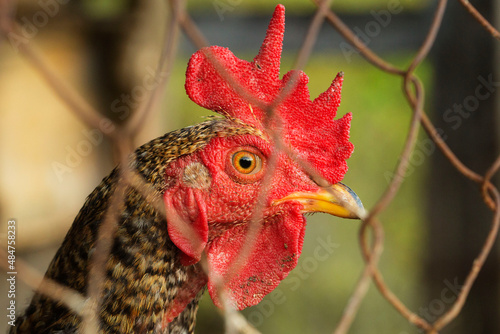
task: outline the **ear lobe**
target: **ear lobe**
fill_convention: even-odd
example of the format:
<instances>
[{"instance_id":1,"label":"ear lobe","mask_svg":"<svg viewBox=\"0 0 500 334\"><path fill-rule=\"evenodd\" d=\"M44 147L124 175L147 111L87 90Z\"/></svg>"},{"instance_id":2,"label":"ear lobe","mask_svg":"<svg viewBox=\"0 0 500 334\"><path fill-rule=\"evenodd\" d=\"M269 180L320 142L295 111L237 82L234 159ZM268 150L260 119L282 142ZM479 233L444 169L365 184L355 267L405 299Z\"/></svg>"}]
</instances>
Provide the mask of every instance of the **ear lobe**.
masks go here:
<instances>
[{"instance_id":1,"label":"ear lobe","mask_svg":"<svg viewBox=\"0 0 500 334\"><path fill-rule=\"evenodd\" d=\"M167 227L168 233L171 240L182 252L181 258L181 264L185 266L191 265L198 262L205 247L208 239L208 226L205 201L197 189L176 187L170 191L166 191L163 197L166 209Z\"/></svg>"}]
</instances>

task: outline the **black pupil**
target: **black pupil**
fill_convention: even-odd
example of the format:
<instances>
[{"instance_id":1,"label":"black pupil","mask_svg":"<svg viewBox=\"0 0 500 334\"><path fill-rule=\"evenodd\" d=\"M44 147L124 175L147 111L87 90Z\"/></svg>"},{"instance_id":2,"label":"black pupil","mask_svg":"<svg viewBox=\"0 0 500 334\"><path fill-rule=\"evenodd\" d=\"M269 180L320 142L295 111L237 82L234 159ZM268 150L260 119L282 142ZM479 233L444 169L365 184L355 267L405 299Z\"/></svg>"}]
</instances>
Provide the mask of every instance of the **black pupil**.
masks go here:
<instances>
[{"instance_id":1,"label":"black pupil","mask_svg":"<svg viewBox=\"0 0 500 334\"><path fill-rule=\"evenodd\" d=\"M247 169L251 167L252 165L253 159L249 156L244 156L239 159L239 164L243 169Z\"/></svg>"}]
</instances>

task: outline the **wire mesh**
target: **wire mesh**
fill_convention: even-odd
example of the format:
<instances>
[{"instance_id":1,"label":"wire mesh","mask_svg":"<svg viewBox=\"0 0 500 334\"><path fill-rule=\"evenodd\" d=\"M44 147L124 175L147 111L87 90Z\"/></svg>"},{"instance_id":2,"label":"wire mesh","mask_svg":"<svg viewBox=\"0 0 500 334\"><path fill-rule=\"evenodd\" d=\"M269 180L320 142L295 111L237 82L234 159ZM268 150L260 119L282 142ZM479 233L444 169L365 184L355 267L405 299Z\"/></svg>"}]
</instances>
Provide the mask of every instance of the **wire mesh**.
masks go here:
<instances>
[{"instance_id":1,"label":"wire mesh","mask_svg":"<svg viewBox=\"0 0 500 334\"><path fill-rule=\"evenodd\" d=\"M314 0L317 8L294 64L293 69L303 69L307 63L322 24L325 20L333 27L374 66L392 76L400 76L404 81L402 92L413 112L411 122L400 158L394 172L395 176L364 219L360 228L359 243L365 262L364 268L354 289L334 332L339 334L348 332L367 293L370 283L374 282L380 293L407 321L428 333L438 333L460 314L469 293L497 237L500 220L500 192L491 180L500 168L500 156L482 176L463 163L448 146L434 126L424 109L425 89L414 70L426 59L440 29L446 10L447 0L439 0L425 39L408 66L401 68L384 60L368 47L330 8L330 1ZM482 200L494 213L490 231L465 280L463 287L451 307L432 323L407 307L390 288L383 278L379 263L384 243L384 228L380 216L397 195L409 165L410 156L415 148L419 127L424 128L428 136L462 176L480 185ZM153 196L154 190L133 170L121 167L120 172L120 182L113 196L104 221L101 225L92 264L87 299L76 292L47 279L42 280L42 275L18 259L19 277L35 290L65 304L83 318L83 333L98 333L98 326L93 315L97 312L105 273L103 271L117 226L117 218L123 206L125 188L130 185L148 198L159 212L165 212L164 206ZM157 79L161 82L136 110L133 117L125 124L114 124L113 130L104 133L116 150L121 166L129 166L129 156L133 152L136 138L146 119L155 107L167 84L168 77L160 77L162 73L170 71L177 51L178 37L181 30L198 49L209 44L187 11L183 1L169 0L170 18L165 34L164 46L156 71ZM110 122L84 100L78 93L63 80L31 43L22 43L18 45L21 55L37 70L56 94L83 123L92 128L101 129L103 122ZM274 110L292 89L285 89L271 105L264 104L233 79L215 57L211 57L213 64L221 74L249 103L260 106L267 111L268 125L275 117ZM2 0L0 4L0 26L2 35L8 40L10 35L19 33L19 25L14 19L16 1ZM223 310L227 333L258 333L241 314L228 306ZM261 207L257 207L249 229L247 241L236 263L245 263L259 227ZM495 39L500 40L500 32L490 23L466 0L458 0L476 21ZM281 140L280 132L272 128L267 128L279 150L293 157ZM320 185L327 182L303 161L298 161ZM3 267L7 261L8 255L2 247L0 263ZM276 165L276 159L270 159L270 171ZM229 280L230 274L218 283L222 286ZM263 183L270 182L273 173L269 173ZM230 272L235 273L238 265L233 265Z\"/></svg>"}]
</instances>

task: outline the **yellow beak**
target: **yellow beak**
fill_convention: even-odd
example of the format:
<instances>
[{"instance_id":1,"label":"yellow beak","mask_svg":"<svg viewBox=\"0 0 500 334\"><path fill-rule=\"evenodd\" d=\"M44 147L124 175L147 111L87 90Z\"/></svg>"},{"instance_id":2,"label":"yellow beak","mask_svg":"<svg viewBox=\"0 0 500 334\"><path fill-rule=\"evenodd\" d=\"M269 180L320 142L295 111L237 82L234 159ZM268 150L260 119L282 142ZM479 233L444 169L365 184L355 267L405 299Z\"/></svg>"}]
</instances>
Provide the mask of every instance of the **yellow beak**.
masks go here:
<instances>
[{"instance_id":1,"label":"yellow beak","mask_svg":"<svg viewBox=\"0 0 500 334\"><path fill-rule=\"evenodd\" d=\"M339 182L339 183L333 185L325 188L321 188L318 192L313 193L309 192L296 192L273 202L273 206L287 201L299 201L303 206L303 213L318 212L328 213L343 218L362 219L366 216L366 212L358 196L347 186Z\"/></svg>"}]
</instances>

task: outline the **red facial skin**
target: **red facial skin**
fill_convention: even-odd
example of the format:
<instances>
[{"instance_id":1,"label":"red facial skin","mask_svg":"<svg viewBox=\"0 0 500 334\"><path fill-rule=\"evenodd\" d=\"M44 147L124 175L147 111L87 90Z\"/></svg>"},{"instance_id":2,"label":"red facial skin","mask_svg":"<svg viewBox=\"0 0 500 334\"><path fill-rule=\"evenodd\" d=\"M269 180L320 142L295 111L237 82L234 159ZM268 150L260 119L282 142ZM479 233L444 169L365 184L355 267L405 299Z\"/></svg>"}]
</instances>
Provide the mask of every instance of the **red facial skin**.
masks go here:
<instances>
[{"instance_id":1,"label":"red facial skin","mask_svg":"<svg viewBox=\"0 0 500 334\"><path fill-rule=\"evenodd\" d=\"M217 279L224 278L246 240L247 230L254 214L260 194L265 173L269 172L268 167L272 148L268 142L256 136L246 135L234 137L215 138L201 151L177 160L169 166L166 172L170 180L177 181L167 189L164 198L175 198L168 201L178 203L172 207L184 222L190 222L202 245L195 251L190 242L172 237L173 233L169 230L172 239L185 255L189 253L184 260L184 264L196 263L201 258L201 251L206 250L209 267L208 288L215 305L222 306L217 289ZM301 212L303 206L297 202L288 202L275 206L271 205L273 201L284 197L296 191L316 191L320 188L286 155L280 154L272 176L272 187L264 192L263 221L259 222L260 227L246 262L239 269L225 286L231 300L237 308L241 309L256 304L279 284L296 265L301 252L306 221ZM237 171L232 164L232 157L235 151L250 150L259 154L262 160L262 171L253 175L249 178ZM208 169L211 179L211 185L205 189L192 188L190 184L184 184L182 175L185 168L192 163L200 163ZM206 221L206 227L202 226Z\"/></svg>"}]
</instances>

